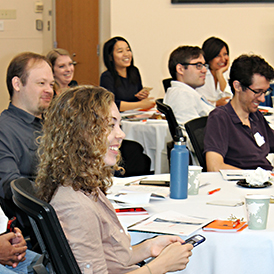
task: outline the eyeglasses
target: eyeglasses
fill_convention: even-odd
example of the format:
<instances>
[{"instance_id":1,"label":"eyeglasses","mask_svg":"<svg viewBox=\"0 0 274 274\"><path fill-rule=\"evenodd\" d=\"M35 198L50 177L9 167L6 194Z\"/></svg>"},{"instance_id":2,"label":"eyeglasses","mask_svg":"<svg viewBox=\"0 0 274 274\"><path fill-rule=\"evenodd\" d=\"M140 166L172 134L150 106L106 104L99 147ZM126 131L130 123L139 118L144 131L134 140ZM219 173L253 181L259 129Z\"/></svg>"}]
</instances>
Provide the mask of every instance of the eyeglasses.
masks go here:
<instances>
[{"instance_id":1,"label":"eyeglasses","mask_svg":"<svg viewBox=\"0 0 274 274\"><path fill-rule=\"evenodd\" d=\"M208 64L204 64L200 62L197 63L181 63L181 65L186 66L191 65L195 65L197 69L198 70L202 70L204 66L207 70L209 66Z\"/></svg>"},{"instance_id":2,"label":"eyeglasses","mask_svg":"<svg viewBox=\"0 0 274 274\"><path fill-rule=\"evenodd\" d=\"M241 86L250 90L255 94L255 97L260 97L263 93L265 97L266 96L272 93L273 90L270 86L267 90L263 91L256 91L254 90L249 87L242 84L241 85Z\"/></svg>"}]
</instances>

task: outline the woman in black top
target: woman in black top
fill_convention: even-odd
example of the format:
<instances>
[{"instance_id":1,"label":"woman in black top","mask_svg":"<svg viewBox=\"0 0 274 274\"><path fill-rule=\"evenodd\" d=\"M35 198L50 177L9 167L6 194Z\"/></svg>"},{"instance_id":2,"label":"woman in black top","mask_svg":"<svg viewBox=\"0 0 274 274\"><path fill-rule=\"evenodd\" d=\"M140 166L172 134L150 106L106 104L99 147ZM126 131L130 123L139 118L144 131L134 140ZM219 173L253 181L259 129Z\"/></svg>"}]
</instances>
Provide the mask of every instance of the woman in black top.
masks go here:
<instances>
[{"instance_id":1,"label":"woman in black top","mask_svg":"<svg viewBox=\"0 0 274 274\"><path fill-rule=\"evenodd\" d=\"M138 68L133 65L133 61L132 52L129 44L124 38L120 37L113 37L104 44L103 52L104 62L107 69L100 77L100 85L115 94L115 102L119 110L122 111L138 108L148 109L154 106L155 102L150 98L148 98L149 92L145 87L143 90L141 78Z\"/></svg>"}]
</instances>

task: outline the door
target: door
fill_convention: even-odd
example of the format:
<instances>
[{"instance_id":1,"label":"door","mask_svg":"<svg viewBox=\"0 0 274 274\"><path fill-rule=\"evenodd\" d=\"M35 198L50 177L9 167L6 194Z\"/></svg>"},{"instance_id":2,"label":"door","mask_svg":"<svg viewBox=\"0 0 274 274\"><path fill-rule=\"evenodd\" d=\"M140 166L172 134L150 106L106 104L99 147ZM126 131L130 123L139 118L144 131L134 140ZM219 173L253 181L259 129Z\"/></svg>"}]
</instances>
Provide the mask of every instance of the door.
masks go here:
<instances>
[{"instance_id":1,"label":"door","mask_svg":"<svg viewBox=\"0 0 274 274\"><path fill-rule=\"evenodd\" d=\"M99 57L97 53L97 49L99 42L99 22L98 17L99 9L98 0L55 0L56 6L56 37L57 47L66 49L72 54L74 62L76 62L74 78L79 84L86 84L99 85Z\"/></svg>"}]
</instances>

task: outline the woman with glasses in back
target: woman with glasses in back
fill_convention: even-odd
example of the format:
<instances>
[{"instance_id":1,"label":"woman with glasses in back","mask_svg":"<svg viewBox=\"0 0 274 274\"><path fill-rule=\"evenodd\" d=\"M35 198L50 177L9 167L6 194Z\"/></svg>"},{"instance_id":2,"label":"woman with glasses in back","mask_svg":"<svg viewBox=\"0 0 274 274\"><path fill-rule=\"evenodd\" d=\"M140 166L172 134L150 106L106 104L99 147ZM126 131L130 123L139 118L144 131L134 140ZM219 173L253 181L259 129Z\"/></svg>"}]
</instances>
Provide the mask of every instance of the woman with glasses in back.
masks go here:
<instances>
[{"instance_id":1,"label":"woman with glasses in back","mask_svg":"<svg viewBox=\"0 0 274 274\"><path fill-rule=\"evenodd\" d=\"M203 44L202 49L204 52L204 57L206 62L209 66L206 76L205 84L197 89L195 89L209 101L217 106L224 105L232 98L232 93L227 81L227 73L229 66L229 49L227 44L222 40L218 38L214 37L209 37Z\"/></svg>"},{"instance_id":2,"label":"woman with glasses in back","mask_svg":"<svg viewBox=\"0 0 274 274\"><path fill-rule=\"evenodd\" d=\"M139 108L148 109L154 107L155 103L149 96L149 92L152 88L143 88L140 74L138 68L134 66L132 52L131 48L128 42L122 37L117 36L110 39L104 44L103 53L104 63L108 71L103 72L100 78L100 85L110 91L115 95L115 103L120 111L124 111Z\"/></svg>"}]
</instances>

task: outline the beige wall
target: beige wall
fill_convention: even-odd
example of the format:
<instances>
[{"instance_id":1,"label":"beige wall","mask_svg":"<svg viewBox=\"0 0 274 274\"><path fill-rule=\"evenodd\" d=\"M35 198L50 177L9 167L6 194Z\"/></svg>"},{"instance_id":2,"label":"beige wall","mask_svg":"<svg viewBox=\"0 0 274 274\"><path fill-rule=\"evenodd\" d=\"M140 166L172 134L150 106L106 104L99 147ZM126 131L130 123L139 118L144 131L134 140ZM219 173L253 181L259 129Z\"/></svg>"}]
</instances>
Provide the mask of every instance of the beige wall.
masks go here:
<instances>
[{"instance_id":1,"label":"beige wall","mask_svg":"<svg viewBox=\"0 0 274 274\"><path fill-rule=\"evenodd\" d=\"M229 43L231 60L243 53L253 52L262 55L270 64L274 65L274 3L244 4L182 4L172 5L170 0L111 0L110 5L110 36L120 35L125 37L129 42L132 48L136 65L140 70L144 86L155 87L152 94L156 97L163 96L164 93L161 81L164 78L169 77L167 66L168 57L171 51L180 45L188 44L201 46L203 41L210 36L217 36Z\"/></svg>"},{"instance_id":2,"label":"beige wall","mask_svg":"<svg viewBox=\"0 0 274 274\"><path fill-rule=\"evenodd\" d=\"M110 28L111 21L110 14L110 1L113 1L111 0L99 0L99 39L100 49L102 49L102 47L105 41L109 39L111 37ZM102 50L100 52L99 66L100 72L104 71L105 70L103 61Z\"/></svg>"},{"instance_id":3,"label":"beige wall","mask_svg":"<svg viewBox=\"0 0 274 274\"><path fill-rule=\"evenodd\" d=\"M184 4L172 5L170 0L99 0L100 6L100 41L101 49L105 40L115 35L124 36L132 46L136 66L140 69L144 85L154 87L152 95L156 97L163 96L164 92L162 87L161 80L169 76L167 65L169 53L178 46L183 44L196 45L201 45L206 38L213 35L223 39L230 45L231 60L242 53L254 52L263 56L270 64L274 65L274 56L272 48L274 44L274 3L244 4L198 4L194 5ZM0 9L17 9L17 20L4 20L4 31L0 33L0 112L8 105L8 94L5 84L6 69L12 57L16 54L23 51L33 51L39 53L46 53L52 46L52 32L47 30L47 21L52 20L47 11L51 8L51 0L42 0L45 10L42 15L34 12L35 0L0 0ZM35 29L35 19L44 19L44 29L41 33ZM101 55L100 71L104 70Z\"/></svg>"},{"instance_id":4,"label":"beige wall","mask_svg":"<svg viewBox=\"0 0 274 274\"><path fill-rule=\"evenodd\" d=\"M45 9L43 13L35 13L35 0L0 0L0 9L15 9L17 13L17 19L5 19L7 20L0 19L0 21L4 21L4 31L0 31L0 99L0 112L8 106L9 101L9 97L5 82L6 72L7 67L11 59L17 54L24 51L31 51L41 53L48 51L52 44L50 31L48 31L47 25L47 21L52 20L47 11L51 8L51 0L43 0ZM37 31L35 23L36 19L44 19L44 27L43 31Z\"/></svg>"}]
</instances>

